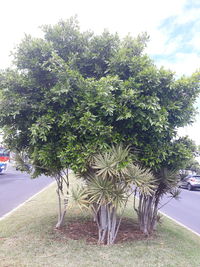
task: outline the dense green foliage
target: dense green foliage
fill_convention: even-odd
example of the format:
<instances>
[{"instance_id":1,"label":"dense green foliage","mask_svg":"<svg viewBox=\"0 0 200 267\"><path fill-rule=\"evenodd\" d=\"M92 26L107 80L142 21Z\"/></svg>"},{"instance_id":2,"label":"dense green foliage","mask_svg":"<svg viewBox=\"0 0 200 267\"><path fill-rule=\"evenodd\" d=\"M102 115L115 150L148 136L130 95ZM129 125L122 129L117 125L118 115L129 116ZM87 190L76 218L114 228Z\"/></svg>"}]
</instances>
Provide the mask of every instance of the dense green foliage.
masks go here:
<instances>
[{"instance_id":1,"label":"dense green foliage","mask_svg":"<svg viewBox=\"0 0 200 267\"><path fill-rule=\"evenodd\" d=\"M71 19L65 22L61 21L56 26L43 26L44 38L34 38L26 36L14 53L14 61L16 68L2 71L0 75L0 86L2 93L0 109L0 127L4 127L6 142L10 148L20 151L25 149L36 168L35 176L41 173L55 174L64 168L69 167L76 171L85 168L85 159L93 153L106 147L111 144L120 142L131 145L137 153L138 159L143 165L157 170L163 165L172 165L175 157L179 156L179 163L191 157L191 152L181 140L175 140L177 128L185 125L191 122L195 113L193 104L199 92L199 72L188 78L182 77L176 80L173 72L161 68L159 70L144 52L148 39L147 34L142 34L135 38L128 36L121 40L117 34L111 34L105 30L101 35L95 35L90 32L81 32L76 19Z\"/></svg>"}]
</instances>

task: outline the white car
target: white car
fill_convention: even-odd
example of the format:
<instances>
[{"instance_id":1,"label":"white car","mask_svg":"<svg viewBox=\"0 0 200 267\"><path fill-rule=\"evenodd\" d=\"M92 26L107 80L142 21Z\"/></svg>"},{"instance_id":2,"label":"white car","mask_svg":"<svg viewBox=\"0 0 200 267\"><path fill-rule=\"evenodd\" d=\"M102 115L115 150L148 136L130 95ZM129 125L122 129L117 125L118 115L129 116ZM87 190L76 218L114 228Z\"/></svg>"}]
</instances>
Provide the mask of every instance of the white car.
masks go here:
<instances>
[{"instance_id":1,"label":"white car","mask_svg":"<svg viewBox=\"0 0 200 267\"><path fill-rule=\"evenodd\" d=\"M189 175L187 176L180 181L179 186L180 187L185 188L189 190L192 190L196 188L200 188L200 175Z\"/></svg>"}]
</instances>

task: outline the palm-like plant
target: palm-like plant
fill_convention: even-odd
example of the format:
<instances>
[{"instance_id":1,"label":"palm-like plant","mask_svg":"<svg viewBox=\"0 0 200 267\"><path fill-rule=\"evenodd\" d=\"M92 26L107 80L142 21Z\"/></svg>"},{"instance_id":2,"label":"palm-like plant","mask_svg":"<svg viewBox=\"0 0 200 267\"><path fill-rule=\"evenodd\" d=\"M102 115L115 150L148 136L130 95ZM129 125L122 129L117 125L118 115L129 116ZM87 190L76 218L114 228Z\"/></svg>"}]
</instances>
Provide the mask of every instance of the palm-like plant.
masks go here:
<instances>
[{"instance_id":1,"label":"palm-like plant","mask_svg":"<svg viewBox=\"0 0 200 267\"><path fill-rule=\"evenodd\" d=\"M159 218L158 213L159 208L160 210L159 204L161 199L164 194L169 193L171 194L170 200L173 198L178 198L179 196L180 191L176 189L177 182L178 180L177 171L175 170L169 170L168 168L164 167L163 166L155 175L155 179L152 180L151 194L150 195L148 191L144 191L145 187L139 188L139 203L137 209L134 203L134 207L138 215L139 224L140 226L140 230L147 235L150 235L156 228L157 223ZM149 182L147 181L148 186L149 186Z\"/></svg>"},{"instance_id":2,"label":"palm-like plant","mask_svg":"<svg viewBox=\"0 0 200 267\"><path fill-rule=\"evenodd\" d=\"M141 190L145 190L150 193L152 189L151 184L147 182L151 180L153 176L149 171L146 171L133 164L131 160L129 147L123 148L122 144L117 146L112 146L109 150L90 157L87 163L86 170L84 173L80 173L79 176L83 178L85 182L84 193L80 195L82 203L88 203L92 210L99 230L99 243L108 244L113 244L116 238L119 228L121 222L122 216L117 221L117 209L121 207L124 210L129 197L134 191L134 186L140 186ZM85 198L83 200L83 194ZM80 201L78 201L79 205Z\"/></svg>"}]
</instances>

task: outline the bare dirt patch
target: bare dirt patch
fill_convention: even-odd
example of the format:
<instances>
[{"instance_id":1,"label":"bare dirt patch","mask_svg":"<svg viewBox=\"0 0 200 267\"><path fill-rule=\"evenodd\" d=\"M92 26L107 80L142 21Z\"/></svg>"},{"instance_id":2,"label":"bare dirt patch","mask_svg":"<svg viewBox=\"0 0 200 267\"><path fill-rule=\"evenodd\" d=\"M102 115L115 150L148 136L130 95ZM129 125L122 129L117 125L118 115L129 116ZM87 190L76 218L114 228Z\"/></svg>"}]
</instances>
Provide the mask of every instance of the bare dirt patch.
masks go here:
<instances>
[{"instance_id":1,"label":"bare dirt patch","mask_svg":"<svg viewBox=\"0 0 200 267\"><path fill-rule=\"evenodd\" d=\"M78 240L84 240L87 242L85 243L93 244L97 244L98 238L98 230L95 222L91 220L87 220L89 221L76 221L68 223L67 226L66 226L59 230L55 230L60 233L60 237L64 238L65 240L69 238L69 239ZM141 240L145 240L149 239L148 237L143 234L139 229L138 231L138 225L134 222L128 219L123 219L120 226L116 241L115 243L121 243L135 241Z\"/></svg>"}]
</instances>

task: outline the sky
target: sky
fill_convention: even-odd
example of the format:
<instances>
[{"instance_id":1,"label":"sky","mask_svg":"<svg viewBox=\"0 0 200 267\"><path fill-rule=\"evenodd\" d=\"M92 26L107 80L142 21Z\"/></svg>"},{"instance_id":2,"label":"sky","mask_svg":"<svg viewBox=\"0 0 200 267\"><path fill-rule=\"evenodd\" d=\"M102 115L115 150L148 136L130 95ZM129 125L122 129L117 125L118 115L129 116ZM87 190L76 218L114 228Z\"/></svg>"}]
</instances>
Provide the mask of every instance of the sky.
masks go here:
<instances>
[{"instance_id":1,"label":"sky","mask_svg":"<svg viewBox=\"0 0 200 267\"><path fill-rule=\"evenodd\" d=\"M135 36L142 32L147 32L150 37L150 41L146 51L158 67L162 66L175 72L178 78L182 75L188 76L200 68L200 0L115 0L103 0L99 1L95 0L7 0L1 2L0 31L1 35L0 50L0 69L6 68L11 65L11 53L23 37L25 33L38 37L42 36L40 26L47 24L55 24L62 19L66 20L72 16L77 15L81 30L90 30L99 35L105 28L113 33L118 32L122 38L128 34ZM188 135L200 146L200 114L196 114L196 121L193 125L180 130L180 135ZM200 96L195 106L200 111Z\"/></svg>"}]
</instances>

